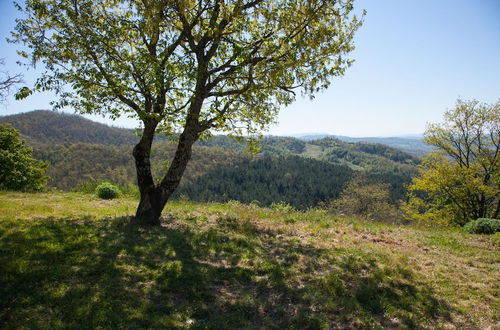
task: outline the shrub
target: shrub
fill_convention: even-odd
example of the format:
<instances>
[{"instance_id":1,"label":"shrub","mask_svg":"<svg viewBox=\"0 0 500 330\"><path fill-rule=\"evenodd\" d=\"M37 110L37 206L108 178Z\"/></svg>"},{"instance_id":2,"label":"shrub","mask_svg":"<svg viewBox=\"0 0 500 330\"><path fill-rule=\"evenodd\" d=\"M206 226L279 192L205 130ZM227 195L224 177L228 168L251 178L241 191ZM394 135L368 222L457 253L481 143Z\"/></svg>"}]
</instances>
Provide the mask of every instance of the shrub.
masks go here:
<instances>
[{"instance_id":1,"label":"shrub","mask_svg":"<svg viewBox=\"0 0 500 330\"><path fill-rule=\"evenodd\" d=\"M45 162L38 161L32 157L32 149L26 145L19 132L9 124L0 124L0 190L33 191L44 190L48 177L45 175L49 164Z\"/></svg>"},{"instance_id":2,"label":"shrub","mask_svg":"<svg viewBox=\"0 0 500 330\"><path fill-rule=\"evenodd\" d=\"M291 205L285 202L280 202L276 203L272 203L270 207L272 210L280 212L291 212L295 211L294 207Z\"/></svg>"},{"instance_id":3,"label":"shrub","mask_svg":"<svg viewBox=\"0 0 500 330\"><path fill-rule=\"evenodd\" d=\"M464 226L465 230L470 233L477 234L494 234L500 232L500 219L482 218L476 219L478 220L471 221Z\"/></svg>"},{"instance_id":4,"label":"shrub","mask_svg":"<svg viewBox=\"0 0 500 330\"><path fill-rule=\"evenodd\" d=\"M397 206L391 203L390 196L390 188L389 184L372 183L362 176L358 176L353 178L342 192L340 198L331 202L329 210L338 215L353 216L375 221L391 223L402 223L402 217L401 213Z\"/></svg>"},{"instance_id":5,"label":"shrub","mask_svg":"<svg viewBox=\"0 0 500 330\"><path fill-rule=\"evenodd\" d=\"M96 193L99 198L106 199L113 199L118 197L120 193L120 191L118 187L108 182L105 182L96 187Z\"/></svg>"}]
</instances>

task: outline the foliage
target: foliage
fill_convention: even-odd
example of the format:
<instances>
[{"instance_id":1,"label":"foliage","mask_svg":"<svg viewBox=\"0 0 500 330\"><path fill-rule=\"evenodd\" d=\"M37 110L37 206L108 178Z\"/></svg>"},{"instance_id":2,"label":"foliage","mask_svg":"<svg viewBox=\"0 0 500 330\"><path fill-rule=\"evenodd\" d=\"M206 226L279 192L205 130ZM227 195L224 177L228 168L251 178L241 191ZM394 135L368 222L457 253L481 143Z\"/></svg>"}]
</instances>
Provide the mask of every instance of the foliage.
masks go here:
<instances>
[{"instance_id":1,"label":"foliage","mask_svg":"<svg viewBox=\"0 0 500 330\"><path fill-rule=\"evenodd\" d=\"M131 130L119 129L91 122L81 117L49 111L34 111L29 113L0 117L0 122L10 122L23 133L34 147L34 157L51 163L48 170L49 180L48 185L63 190L81 189L80 185L107 180L119 185L123 192L131 190L127 187L136 184L134 164L128 155L132 152L132 145L136 140ZM271 156L287 156L294 155L347 166L366 175L371 183L389 183L392 204L405 197L405 186L416 173L415 165L420 160L391 148L367 144L361 147L355 143L348 143L333 139L305 142L291 137L265 137L260 143L262 153ZM224 135L215 135L194 145L191 159L181 183L181 187L193 184L196 179L222 167L232 166L250 157L246 151L245 141L239 142ZM164 159L173 159L176 144L172 141L157 138L152 147L151 156L152 171L155 177L162 177L165 173ZM285 193L270 202L281 202ZM331 153L333 148L340 150L335 156ZM237 180L237 176L224 178L228 180ZM294 160L282 157L280 162ZM95 186L86 191L93 193ZM310 174L322 177L322 173ZM262 198L259 194L252 199ZM311 173L310 168L303 173ZM77 143L80 141L92 143ZM218 194L213 189L212 194Z\"/></svg>"},{"instance_id":2,"label":"foliage","mask_svg":"<svg viewBox=\"0 0 500 330\"><path fill-rule=\"evenodd\" d=\"M273 202L270 206L270 208L276 211L281 212L290 212L295 211L294 207L287 203L283 202Z\"/></svg>"},{"instance_id":3,"label":"foliage","mask_svg":"<svg viewBox=\"0 0 500 330\"><path fill-rule=\"evenodd\" d=\"M391 204L389 186L388 184L374 183L369 182L365 177L357 176L350 181L342 192L339 199L332 201L330 205L331 210L337 214L362 217L362 218L384 222L397 223L401 221L401 215L396 205Z\"/></svg>"},{"instance_id":4,"label":"foliage","mask_svg":"<svg viewBox=\"0 0 500 330\"><path fill-rule=\"evenodd\" d=\"M32 157L32 149L26 146L18 131L8 124L0 124L0 190L22 190L20 191L41 190L44 188L48 178L45 175L49 163L38 161Z\"/></svg>"},{"instance_id":5,"label":"foliage","mask_svg":"<svg viewBox=\"0 0 500 330\"><path fill-rule=\"evenodd\" d=\"M481 218L471 221L464 226L465 230L466 230L470 233L479 234L494 234L500 232L500 219Z\"/></svg>"},{"instance_id":6,"label":"foliage","mask_svg":"<svg viewBox=\"0 0 500 330\"><path fill-rule=\"evenodd\" d=\"M0 104L6 102L7 97L14 86L22 82L22 75L20 74L12 75L7 72L1 71L0 72ZM4 66L4 59L0 57L0 66Z\"/></svg>"},{"instance_id":7,"label":"foliage","mask_svg":"<svg viewBox=\"0 0 500 330\"><path fill-rule=\"evenodd\" d=\"M107 126L107 125L95 122L78 115L52 111L48 110L37 110L24 113L0 117L0 122L12 124L23 136L27 137L27 141L32 145L49 144L53 145L62 144L89 143L93 144L116 145L131 145L135 143L139 140L134 134L133 130Z\"/></svg>"},{"instance_id":8,"label":"foliage","mask_svg":"<svg viewBox=\"0 0 500 330\"><path fill-rule=\"evenodd\" d=\"M114 199L120 196L120 192L119 188L111 183L107 182L104 182L97 186L95 191L97 196L102 199Z\"/></svg>"},{"instance_id":9,"label":"foliage","mask_svg":"<svg viewBox=\"0 0 500 330\"><path fill-rule=\"evenodd\" d=\"M329 164L325 162L294 156L282 156L274 157L267 155L253 158L243 158L238 161L222 167L217 167L198 177L190 183L181 185L175 195L185 194L193 201L207 201L226 202L230 200L238 200L244 203L249 203L255 200L259 201L261 206L269 206L274 203L284 202L298 209L304 209L315 206L338 196L344 184L351 178L353 171L346 166Z\"/></svg>"},{"instance_id":10,"label":"foliage","mask_svg":"<svg viewBox=\"0 0 500 330\"><path fill-rule=\"evenodd\" d=\"M428 155L422 162L419 169L419 176L415 178L409 188L409 201L405 208L407 213L411 218L424 221L447 223L463 225L473 219L487 217L498 218L500 210L500 102L493 104L482 104L476 101L463 101L459 100L455 108L445 113L445 123L429 125L425 134L425 141L436 147L436 151Z\"/></svg>"},{"instance_id":11,"label":"foliage","mask_svg":"<svg viewBox=\"0 0 500 330\"><path fill-rule=\"evenodd\" d=\"M97 187L104 183L109 182L106 180L95 180L91 181L85 181L79 184L71 189L72 192L76 192L88 194L96 194ZM139 193L136 185L130 183L126 185L114 185L119 189L120 195L125 195L133 197L138 197Z\"/></svg>"},{"instance_id":12,"label":"foliage","mask_svg":"<svg viewBox=\"0 0 500 330\"><path fill-rule=\"evenodd\" d=\"M96 0L65 1L51 0L32 0L16 7L26 15L18 21L11 41L26 45L30 52L19 51L32 65L42 62L47 70L36 82L34 88L40 91L53 90L61 97L55 103L56 108L70 106L83 113L96 113L109 115L113 118L126 115L142 121L141 139L134 149L134 155L141 198L136 216L139 223L159 224L160 212L179 184L191 155L192 146L197 140L211 135L213 131L255 135L274 121L281 106L294 102L298 89L305 95L312 97L319 91L328 87L331 78L343 75L352 62L347 56L353 49L354 34L362 23L352 12L354 2L269 0L245 1L178 1L126 0L118 1ZM168 134L180 133L175 155L162 181L155 180L150 165L151 144L157 130ZM71 90L62 89L70 84Z\"/></svg>"},{"instance_id":13,"label":"foliage","mask_svg":"<svg viewBox=\"0 0 500 330\"><path fill-rule=\"evenodd\" d=\"M167 2L124 0L116 2L82 0L76 6L70 1L36 0L17 7L27 16L19 21L12 35L12 41L28 45L33 51L20 53L34 63L43 61L47 69L35 85L38 90L52 89L61 94L60 106L70 105L83 112L107 112L115 116L132 112L142 120L161 120L165 129L182 126L190 107L184 106L195 97L207 98L200 119L220 129L235 129L238 120L263 126L273 117L279 103L290 103L295 97L291 90L300 85L305 93L310 95L328 85L328 79L333 76L342 75L351 62L346 56L353 48L352 40L361 23L351 12L353 8L352 0L338 3L320 1L311 3L282 0L278 1L198 2L185 1ZM63 92L61 88L64 83L72 84L72 91Z\"/></svg>"}]
</instances>

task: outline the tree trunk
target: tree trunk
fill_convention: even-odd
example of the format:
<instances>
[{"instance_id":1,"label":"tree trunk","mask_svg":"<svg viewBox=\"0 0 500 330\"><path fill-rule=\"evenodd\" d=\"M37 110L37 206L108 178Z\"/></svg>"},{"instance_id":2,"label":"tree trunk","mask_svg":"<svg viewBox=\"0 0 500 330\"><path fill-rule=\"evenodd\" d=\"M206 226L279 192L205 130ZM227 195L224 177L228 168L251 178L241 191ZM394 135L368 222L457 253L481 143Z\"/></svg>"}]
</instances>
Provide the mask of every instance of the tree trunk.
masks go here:
<instances>
[{"instance_id":1,"label":"tree trunk","mask_svg":"<svg viewBox=\"0 0 500 330\"><path fill-rule=\"evenodd\" d=\"M136 212L134 222L135 222L141 225L159 225L159 218L164 205L161 205L161 195L159 191L155 186L151 170L150 157L151 148L157 123L153 121L151 122L145 122L144 131L138 144L134 147L133 154L135 161L138 185L140 193L140 202Z\"/></svg>"},{"instance_id":2,"label":"tree trunk","mask_svg":"<svg viewBox=\"0 0 500 330\"><path fill-rule=\"evenodd\" d=\"M138 182L140 193L140 202L136 212L134 222L140 225L159 225L161 214L167 202L179 184L192 154L192 146L198 138L200 131L196 125L191 126L186 128L180 136L175 155L170 167L160 184L155 184L151 173L150 156L150 152L155 129L156 125L147 129L145 124L145 129L140 142L135 146L133 155L136 161L136 167Z\"/></svg>"},{"instance_id":3,"label":"tree trunk","mask_svg":"<svg viewBox=\"0 0 500 330\"><path fill-rule=\"evenodd\" d=\"M137 209L135 217L134 222L140 225L159 225L161 213L164 207L166 202L162 202L161 193L156 187L147 191L141 193L140 201Z\"/></svg>"}]
</instances>

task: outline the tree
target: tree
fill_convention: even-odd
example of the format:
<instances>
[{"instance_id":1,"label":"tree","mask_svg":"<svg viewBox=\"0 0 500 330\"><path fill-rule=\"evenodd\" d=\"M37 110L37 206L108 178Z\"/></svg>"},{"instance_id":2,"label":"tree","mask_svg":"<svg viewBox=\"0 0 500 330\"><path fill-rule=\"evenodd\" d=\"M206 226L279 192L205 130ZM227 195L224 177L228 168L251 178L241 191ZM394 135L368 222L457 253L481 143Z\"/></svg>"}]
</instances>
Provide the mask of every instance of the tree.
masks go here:
<instances>
[{"instance_id":1,"label":"tree","mask_svg":"<svg viewBox=\"0 0 500 330\"><path fill-rule=\"evenodd\" d=\"M424 158L419 170L419 174L409 187L409 201L406 207L407 214L414 219L426 221L438 221L462 225L477 218L498 218L500 210L500 101L495 104L486 104L475 101L466 101L458 100L455 108L446 112L444 116L445 123L429 125L425 133L425 141L435 147L435 151Z\"/></svg>"},{"instance_id":2,"label":"tree","mask_svg":"<svg viewBox=\"0 0 500 330\"><path fill-rule=\"evenodd\" d=\"M390 191L390 186L387 184L375 183L371 182L366 178L362 176L356 176L348 182L339 199L332 201L330 206L331 210L338 214L353 216L359 216L370 220L374 220L384 222L399 222L401 215L396 205L391 204Z\"/></svg>"},{"instance_id":3,"label":"tree","mask_svg":"<svg viewBox=\"0 0 500 330\"><path fill-rule=\"evenodd\" d=\"M2 71L1 73L0 71L0 103L2 103L6 102L7 97L14 86L22 82L22 76L21 74L11 75L7 72L6 71ZM4 58L0 59L0 65L5 65Z\"/></svg>"},{"instance_id":4,"label":"tree","mask_svg":"<svg viewBox=\"0 0 500 330\"><path fill-rule=\"evenodd\" d=\"M318 91L327 87L331 77L343 75L352 61L345 56L353 50L353 36L362 23L352 14L353 0L338 1L326 0L119 0L30 0L17 7L26 15L18 21L11 41L25 44L30 51L18 52L33 63L42 62L47 70L36 82L34 90L55 90L61 97L54 104L55 108L71 106L79 112L106 114L113 118L123 115L136 117L142 121L141 139L133 151L141 199L134 219L140 224L158 224L162 209L178 185L189 160L193 143L214 131L252 135L263 130L274 120L281 105L288 105L295 99L296 89L311 97ZM155 133L160 131L168 135L179 132L177 150L166 175L156 182L151 174L150 151ZM71 90L62 89L69 83Z\"/></svg>"},{"instance_id":5,"label":"tree","mask_svg":"<svg viewBox=\"0 0 500 330\"><path fill-rule=\"evenodd\" d=\"M26 146L24 142L21 138L19 132L9 124L0 124L0 190L8 190L35 191L43 189L48 179L45 175L49 163L42 162L37 160L32 157L32 149Z\"/></svg>"}]
</instances>

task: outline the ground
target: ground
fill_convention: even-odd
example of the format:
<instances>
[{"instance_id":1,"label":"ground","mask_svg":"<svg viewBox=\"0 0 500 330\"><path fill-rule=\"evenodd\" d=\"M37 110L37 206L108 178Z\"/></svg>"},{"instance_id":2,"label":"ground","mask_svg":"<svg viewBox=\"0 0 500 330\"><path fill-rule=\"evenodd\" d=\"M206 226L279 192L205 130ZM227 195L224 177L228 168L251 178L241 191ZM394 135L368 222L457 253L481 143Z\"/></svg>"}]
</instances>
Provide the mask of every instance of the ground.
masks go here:
<instances>
[{"instance_id":1,"label":"ground","mask_svg":"<svg viewBox=\"0 0 500 330\"><path fill-rule=\"evenodd\" d=\"M134 211L137 201L126 197L110 201L98 200L95 196L75 193L51 193L31 194L0 192L0 328L110 328L279 329L289 328L322 329L393 328L500 329L500 248L490 236L471 235L455 229L434 229L374 223L355 219L335 217L322 210L281 212L232 202L225 204L197 204L186 202L170 202L163 214L162 227L139 228L129 224L129 217Z\"/></svg>"}]
</instances>

